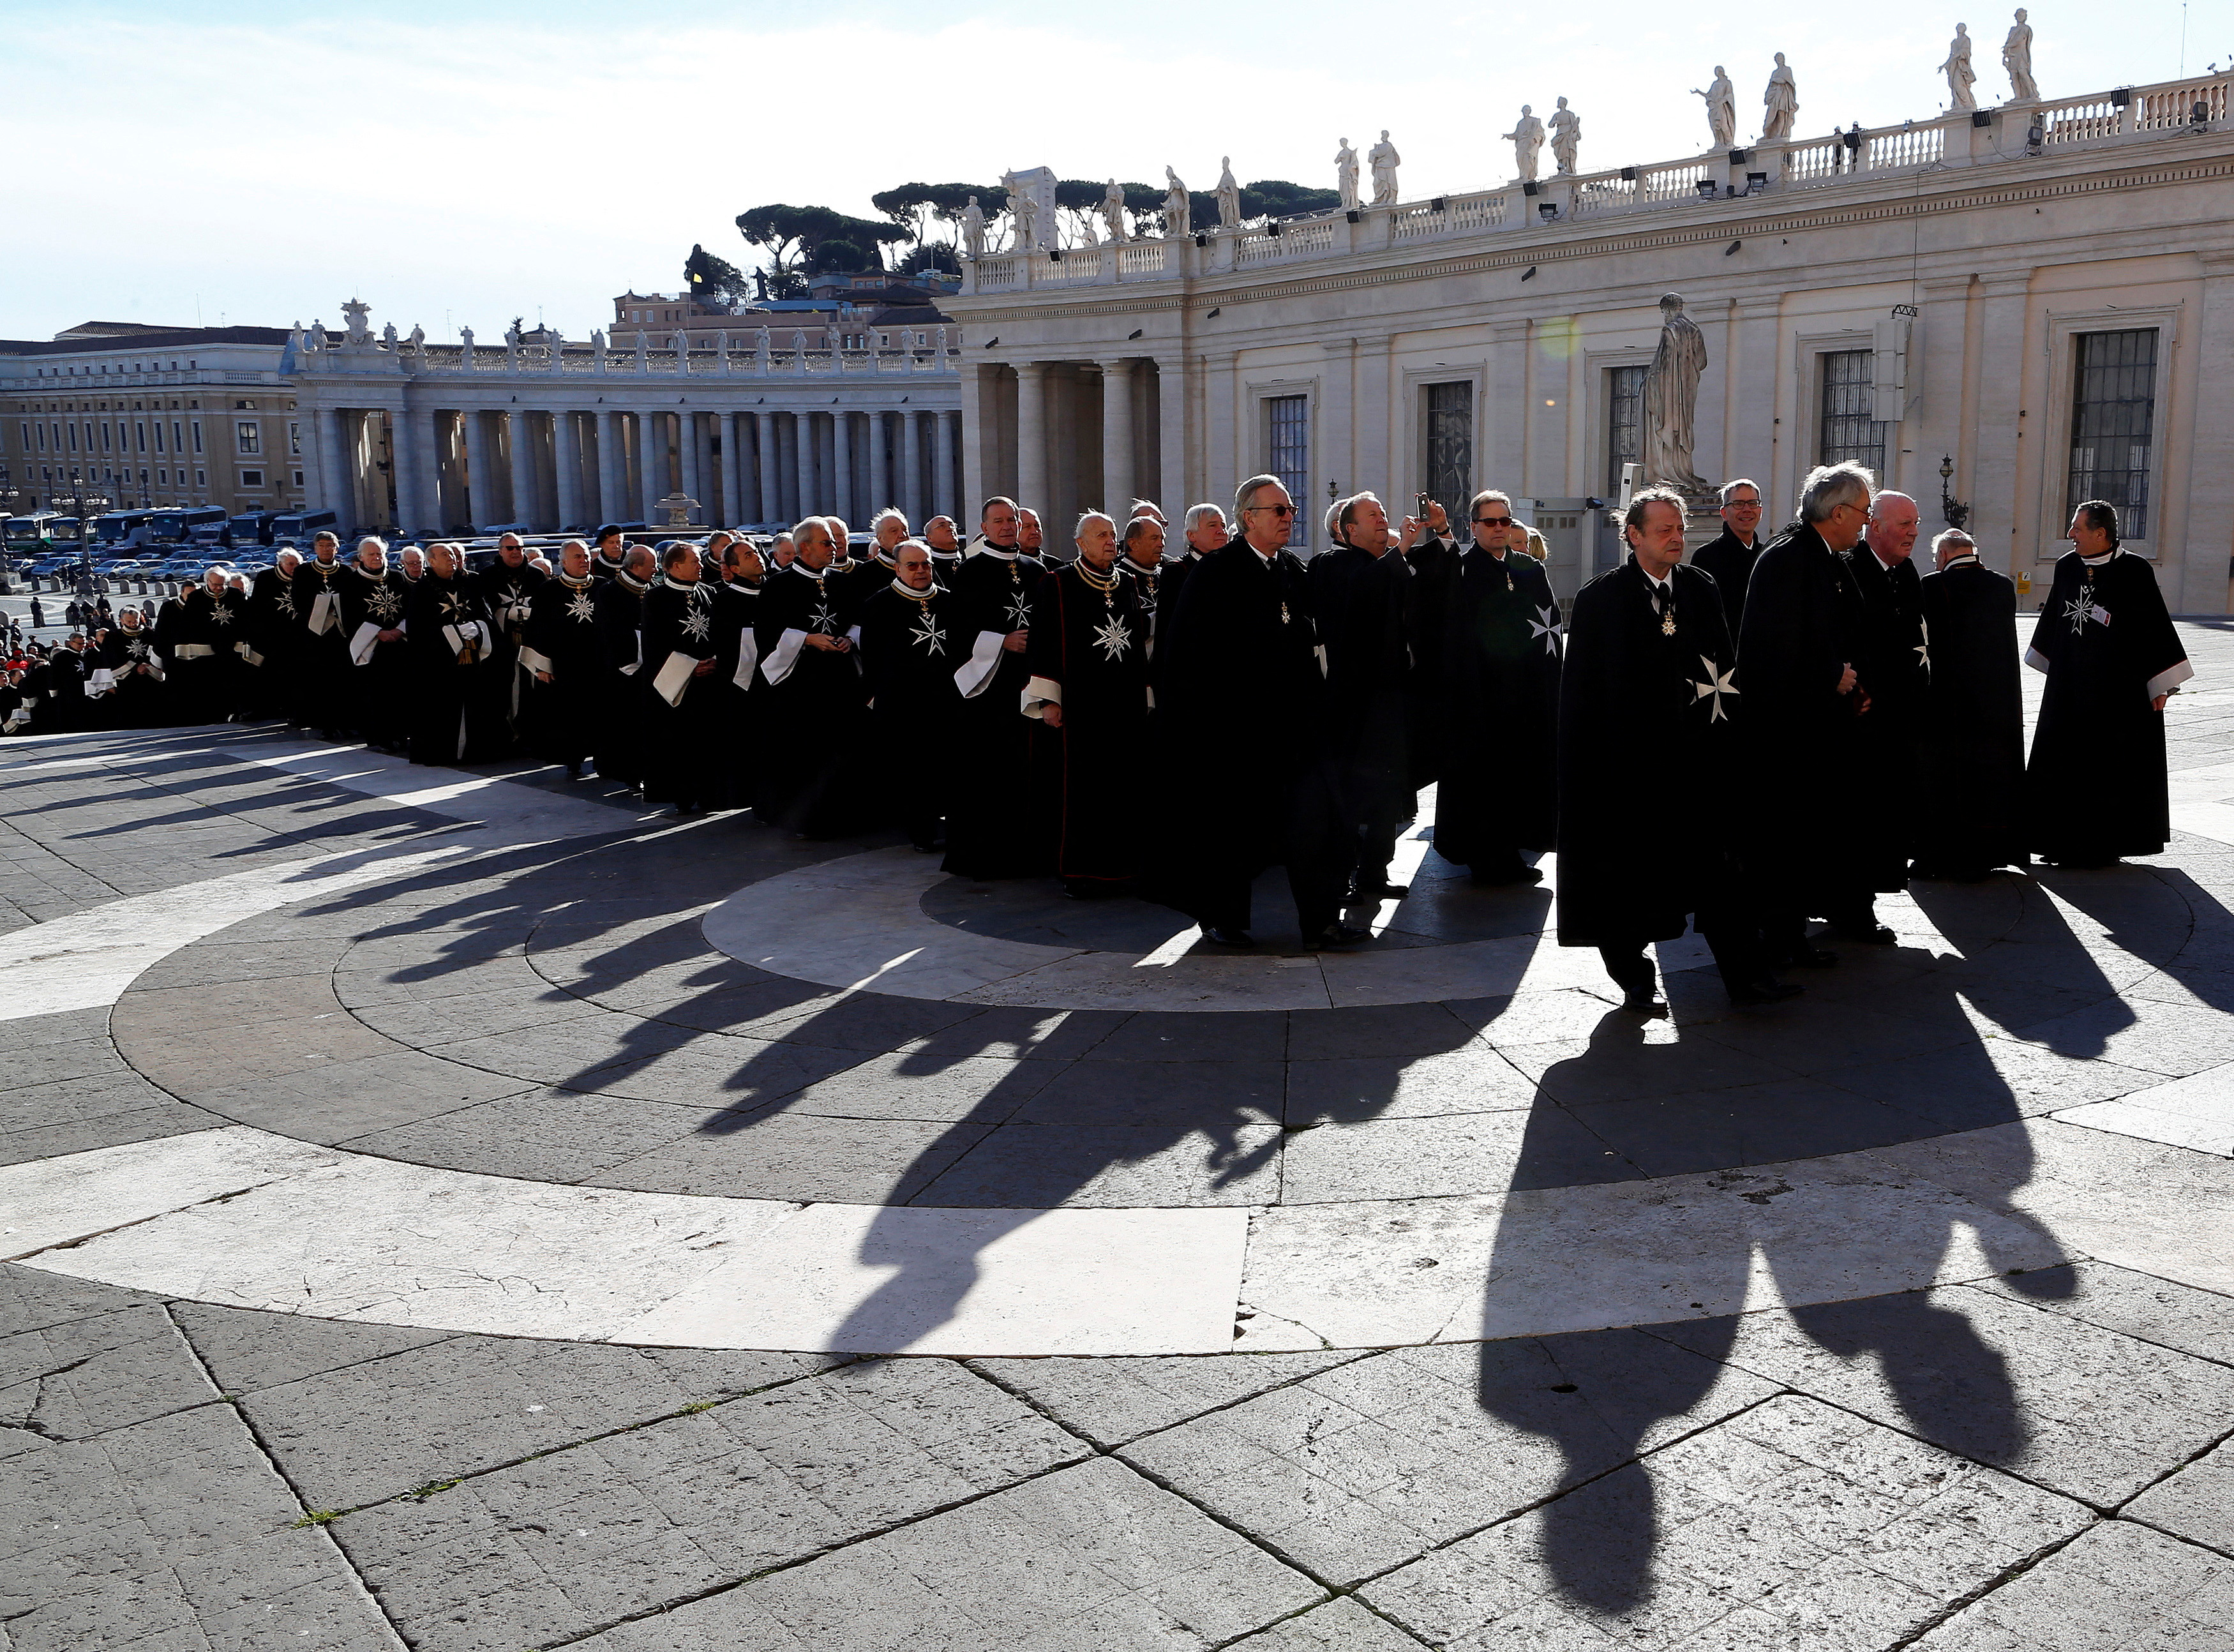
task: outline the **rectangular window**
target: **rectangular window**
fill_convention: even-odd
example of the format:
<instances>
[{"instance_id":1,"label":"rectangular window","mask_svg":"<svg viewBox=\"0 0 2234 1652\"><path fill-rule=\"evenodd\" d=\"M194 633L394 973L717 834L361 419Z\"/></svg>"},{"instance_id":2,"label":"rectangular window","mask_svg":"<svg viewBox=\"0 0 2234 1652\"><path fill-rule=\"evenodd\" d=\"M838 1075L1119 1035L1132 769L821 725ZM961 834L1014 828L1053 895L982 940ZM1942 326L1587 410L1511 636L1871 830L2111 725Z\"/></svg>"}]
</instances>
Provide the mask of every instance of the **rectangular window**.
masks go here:
<instances>
[{"instance_id":1,"label":"rectangular window","mask_svg":"<svg viewBox=\"0 0 2234 1652\"><path fill-rule=\"evenodd\" d=\"M146 425L144 421L134 421L135 451L143 454L147 451Z\"/></svg>"},{"instance_id":2,"label":"rectangular window","mask_svg":"<svg viewBox=\"0 0 2234 1652\"><path fill-rule=\"evenodd\" d=\"M1289 395L1267 399L1269 472L1278 477L1298 507L1290 542L1291 549L1306 545L1309 503L1309 402L1304 395Z\"/></svg>"},{"instance_id":3,"label":"rectangular window","mask_svg":"<svg viewBox=\"0 0 2234 1652\"><path fill-rule=\"evenodd\" d=\"M291 486L300 490L304 485L303 470L297 469L292 472Z\"/></svg>"},{"instance_id":4,"label":"rectangular window","mask_svg":"<svg viewBox=\"0 0 2234 1652\"><path fill-rule=\"evenodd\" d=\"M237 450L245 454L256 454L260 453L260 426L254 421L238 421L237 424Z\"/></svg>"},{"instance_id":5,"label":"rectangular window","mask_svg":"<svg viewBox=\"0 0 2234 1652\"><path fill-rule=\"evenodd\" d=\"M241 487L245 488L261 488L264 485L264 473L258 469L244 469L239 473Z\"/></svg>"},{"instance_id":6,"label":"rectangular window","mask_svg":"<svg viewBox=\"0 0 2234 1652\"><path fill-rule=\"evenodd\" d=\"M1431 384L1426 387L1426 420L1425 488L1432 500L1443 505L1453 521L1462 519L1472 492L1472 457L1473 443L1473 385L1471 382Z\"/></svg>"},{"instance_id":7,"label":"rectangular window","mask_svg":"<svg viewBox=\"0 0 2234 1652\"><path fill-rule=\"evenodd\" d=\"M289 447L288 450L291 456L299 456L302 451L300 442L300 423L297 421L290 421L287 426Z\"/></svg>"},{"instance_id":8,"label":"rectangular window","mask_svg":"<svg viewBox=\"0 0 2234 1652\"><path fill-rule=\"evenodd\" d=\"M186 451L180 421L171 421L172 442L172 449L174 453L182 454Z\"/></svg>"},{"instance_id":9,"label":"rectangular window","mask_svg":"<svg viewBox=\"0 0 2234 1652\"><path fill-rule=\"evenodd\" d=\"M167 469L158 469L156 473L156 480L159 486L168 486L168 473Z\"/></svg>"},{"instance_id":10,"label":"rectangular window","mask_svg":"<svg viewBox=\"0 0 2234 1652\"><path fill-rule=\"evenodd\" d=\"M31 424L28 421L19 421L19 431L23 452L28 454L34 449L34 440Z\"/></svg>"},{"instance_id":11,"label":"rectangular window","mask_svg":"<svg viewBox=\"0 0 2234 1652\"><path fill-rule=\"evenodd\" d=\"M69 437L69 450L73 453L79 451L77 428L75 423L68 427Z\"/></svg>"},{"instance_id":12,"label":"rectangular window","mask_svg":"<svg viewBox=\"0 0 2234 1652\"><path fill-rule=\"evenodd\" d=\"M2121 537L2145 540L2150 536L2149 475L2152 454L2153 404L2158 333L2153 328L2081 335L2077 336L2066 519L2078 504L2099 499L2117 507Z\"/></svg>"},{"instance_id":13,"label":"rectangular window","mask_svg":"<svg viewBox=\"0 0 2234 1652\"><path fill-rule=\"evenodd\" d=\"M206 472L198 468L195 472L195 485L197 488L206 488Z\"/></svg>"},{"instance_id":14,"label":"rectangular window","mask_svg":"<svg viewBox=\"0 0 2234 1652\"><path fill-rule=\"evenodd\" d=\"M154 421L154 448L158 454L167 452L165 446L163 421L159 419Z\"/></svg>"},{"instance_id":15,"label":"rectangular window","mask_svg":"<svg viewBox=\"0 0 2234 1652\"><path fill-rule=\"evenodd\" d=\"M204 451L203 445L201 421L197 420L191 421L193 441L193 450L197 455Z\"/></svg>"},{"instance_id":16,"label":"rectangular window","mask_svg":"<svg viewBox=\"0 0 2234 1652\"><path fill-rule=\"evenodd\" d=\"M1852 461L1865 466L1883 480L1887 425L1873 420L1874 352L1869 349L1823 353L1819 359L1822 380L1818 464L1826 465Z\"/></svg>"},{"instance_id":17,"label":"rectangular window","mask_svg":"<svg viewBox=\"0 0 2234 1652\"><path fill-rule=\"evenodd\" d=\"M1607 372L1607 494L1618 495L1624 465L1640 462L1640 439L1642 391L1648 368L1643 365L1616 367Z\"/></svg>"}]
</instances>

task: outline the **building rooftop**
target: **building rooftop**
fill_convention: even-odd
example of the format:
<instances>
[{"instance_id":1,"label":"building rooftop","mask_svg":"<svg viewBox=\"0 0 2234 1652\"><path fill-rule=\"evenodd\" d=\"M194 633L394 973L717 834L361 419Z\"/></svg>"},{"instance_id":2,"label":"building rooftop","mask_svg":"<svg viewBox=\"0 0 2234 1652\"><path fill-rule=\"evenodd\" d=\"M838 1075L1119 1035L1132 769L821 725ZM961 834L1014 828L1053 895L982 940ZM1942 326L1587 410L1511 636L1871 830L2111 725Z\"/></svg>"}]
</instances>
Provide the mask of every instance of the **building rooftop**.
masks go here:
<instances>
[{"instance_id":1,"label":"building rooftop","mask_svg":"<svg viewBox=\"0 0 2234 1652\"><path fill-rule=\"evenodd\" d=\"M289 336L286 329L247 326L213 328L157 328L101 334L88 334L84 328L123 324L88 323L46 341L0 340L0 354L14 356L53 356L82 354L92 349L157 349L221 344L252 344L284 345Z\"/></svg>"}]
</instances>

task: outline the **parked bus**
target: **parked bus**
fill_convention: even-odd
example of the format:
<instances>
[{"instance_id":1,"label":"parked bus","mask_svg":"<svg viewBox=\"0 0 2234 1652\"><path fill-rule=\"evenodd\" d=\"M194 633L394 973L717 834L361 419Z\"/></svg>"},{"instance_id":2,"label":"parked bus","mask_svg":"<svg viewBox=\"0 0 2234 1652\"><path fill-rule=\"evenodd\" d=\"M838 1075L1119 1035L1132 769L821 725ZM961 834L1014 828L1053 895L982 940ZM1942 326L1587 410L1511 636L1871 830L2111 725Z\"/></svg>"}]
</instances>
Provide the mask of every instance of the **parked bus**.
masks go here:
<instances>
[{"instance_id":1,"label":"parked bus","mask_svg":"<svg viewBox=\"0 0 2234 1652\"><path fill-rule=\"evenodd\" d=\"M192 539L193 528L206 523L225 523L227 514L222 506L206 506L160 510L154 513L150 539L156 543L184 543Z\"/></svg>"},{"instance_id":2,"label":"parked bus","mask_svg":"<svg viewBox=\"0 0 2234 1652\"><path fill-rule=\"evenodd\" d=\"M44 555L60 545L59 525L64 520L58 513L44 512L5 519L4 537L7 553L17 557ZM75 522L69 524L74 536Z\"/></svg>"},{"instance_id":3,"label":"parked bus","mask_svg":"<svg viewBox=\"0 0 2234 1652\"><path fill-rule=\"evenodd\" d=\"M337 515L332 510L309 510L278 514L274 519L264 542L267 544L291 543L307 554L310 538L321 530L337 530Z\"/></svg>"},{"instance_id":4,"label":"parked bus","mask_svg":"<svg viewBox=\"0 0 2234 1652\"><path fill-rule=\"evenodd\" d=\"M117 547L138 543L147 536L138 532L152 523L156 514L152 509L115 510L97 517L93 522L93 539L97 545Z\"/></svg>"},{"instance_id":5,"label":"parked bus","mask_svg":"<svg viewBox=\"0 0 2234 1652\"><path fill-rule=\"evenodd\" d=\"M271 544L273 526L279 519L280 513L276 512L255 512L236 515L230 520L227 544L237 549Z\"/></svg>"}]
</instances>

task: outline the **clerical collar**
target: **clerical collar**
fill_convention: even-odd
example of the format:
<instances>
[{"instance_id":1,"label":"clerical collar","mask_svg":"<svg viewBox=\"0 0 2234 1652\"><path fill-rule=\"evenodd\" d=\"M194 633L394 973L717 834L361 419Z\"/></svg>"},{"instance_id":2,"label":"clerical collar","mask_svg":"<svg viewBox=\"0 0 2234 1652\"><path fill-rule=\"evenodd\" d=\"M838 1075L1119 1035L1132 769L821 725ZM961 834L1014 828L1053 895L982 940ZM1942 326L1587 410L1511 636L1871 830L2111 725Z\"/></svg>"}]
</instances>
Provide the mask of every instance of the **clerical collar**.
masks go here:
<instances>
[{"instance_id":1,"label":"clerical collar","mask_svg":"<svg viewBox=\"0 0 2234 1652\"><path fill-rule=\"evenodd\" d=\"M1974 552L1952 558L1945 564L1943 571L1963 565L1977 565L1979 562L1978 555Z\"/></svg>"},{"instance_id":2,"label":"clerical collar","mask_svg":"<svg viewBox=\"0 0 2234 1652\"><path fill-rule=\"evenodd\" d=\"M371 571L365 569L360 564L351 564L352 570L369 581L379 582L384 579L387 571L384 569L377 572Z\"/></svg>"},{"instance_id":3,"label":"clerical collar","mask_svg":"<svg viewBox=\"0 0 2234 1652\"><path fill-rule=\"evenodd\" d=\"M1161 562L1141 563L1127 555L1122 565L1133 572L1145 575L1159 574L1163 565Z\"/></svg>"},{"instance_id":4,"label":"clerical collar","mask_svg":"<svg viewBox=\"0 0 2234 1652\"><path fill-rule=\"evenodd\" d=\"M761 593L761 587L754 584L725 580L723 584L726 588L741 594L755 597Z\"/></svg>"},{"instance_id":5,"label":"clerical collar","mask_svg":"<svg viewBox=\"0 0 2234 1652\"><path fill-rule=\"evenodd\" d=\"M933 548L929 553L935 561L957 561L962 559L963 553L959 550L940 550Z\"/></svg>"},{"instance_id":6,"label":"clerical collar","mask_svg":"<svg viewBox=\"0 0 2234 1652\"><path fill-rule=\"evenodd\" d=\"M935 584L920 591L911 588L896 578L891 582L892 589L903 596L919 604L926 604L939 593L939 588Z\"/></svg>"},{"instance_id":7,"label":"clerical collar","mask_svg":"<svg viewBox=\"0 0 2234 1652\"><path fill-rule=\"evenodd\" d=\"M2087 556L2082 553L2081 559L2084 565L2092 568L2102 566L2120 553L2120 547L2113 546L2111 550L2098 556Z\"/></svg>"},{"instance_id":8,"label":"clerical collar","mask_svg":"<svg viewBox=\"0 0 2234 1652\"><path fill-rule=\"evenodd\" d=\"M874 561L886 569L895 568L897 565L893 558L886 555L881 548L872 548L872 554Z\"/></svg>"},{"instance_id":9,"label":"clerical collar","mask_svg":"<svg viewBox=\"0 0 2234 1652\"><path fill-rule=\"evenodd\" d=\"M630 591L640 594L649 589L649 582L640 582L623 571L617 571L614 577L617 582Z\"/></svg>"},{"instance_id":10,"label":"clerical collar","mask_svg":"<svg viewBox=\"0 0 2234 1652\"><path fill-rule=\"evenodd\" d=\"M1016 549L1004 550L993 545L989 541L981 539L972 544L968 554L984 554L1003 561L1013 562L1020 553Z\"/></svg>"},{"instance_id":11,"label":"clerical collar","mask_svg":"<svg viewBox=\"0 0 2234 1652\"><path fill-rule=\"evenodd\" d=\"M695 584L676 580L671 577L663 573L660 577L660 584L668 587L683 592L687 595L695 595L699 588Z\"/></svg>"},{"instance_id":12,"label":"clerical collar","mask_svg":"<svg viewBox=\"0 0 2234 1652\"><path fill-rule=\"evenodd\" d=\"M822 583L830 569L826 568L821 571L817 571L808 567L803 561L795 560L790 565L791 570L819 584Z\"/></svg>"}]
</instances>

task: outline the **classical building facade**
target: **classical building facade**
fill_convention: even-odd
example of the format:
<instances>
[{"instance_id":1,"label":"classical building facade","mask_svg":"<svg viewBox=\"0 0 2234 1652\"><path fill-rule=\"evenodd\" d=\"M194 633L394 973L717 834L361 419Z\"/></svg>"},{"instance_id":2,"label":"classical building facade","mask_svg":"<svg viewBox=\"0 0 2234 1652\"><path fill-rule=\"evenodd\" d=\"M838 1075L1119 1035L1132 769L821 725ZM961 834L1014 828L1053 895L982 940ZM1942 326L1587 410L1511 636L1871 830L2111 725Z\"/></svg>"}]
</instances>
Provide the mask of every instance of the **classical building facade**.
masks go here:
<instances>
[{"instance_id":1,"label":"classical building facade","mask_svg":"<svg viewBox=\"0 0 2234 1652\"><path fill-rule=\"evenodd\" d=\"M369 330L366 306L352 302L344 334L313 330L291 336L282 366L304 420L310 497L350 527L454 532L504 526L534 531L584 528L602 520L661 521L660 501L676 493L695 502L689 519L700 524L774 523L833 511L859 526L879 506L898 504L915 520L961 507L958 353L905 335L887 346L857 349L799 348L787 331L743 327L703 337L643 328L625 349L525 341L443 345Z\"/></svg>"},{"instance_id":2,"label":"classical building facade","mask_svg":"<svg viewBox=\"0 0 2234 1652\"><path fill-rule=\"evenodd\" d=\"M1519 495L1549 532L1562 595L1620 554L1603 510L1637 454L1641 384L1660 336L1662 295L1681 293L1708 346L1695 404L1695 468L1706 478L1753 477L1780 519L1810 467L1858 458L1921 502L1927 529L1963 510L1986 556L2041 595L2073 502L2103 496L2125 507L2128 546L2153 560L2176 612L2228 612L2234 537L2234 135L2223 75L1709 153L1707 156L1165 240L986 256L966 264L963 293L945 302L970 348L959 382L966 494L1012 492L1058 513L1150 496L1173 510L1195 500L1228 500L1238 479L1264 470L1286 478L1314 537L1328 497L1366 488L1405 504L1420 490L1454 504L1481 486Z\"/></svg>"}]
</instances>

